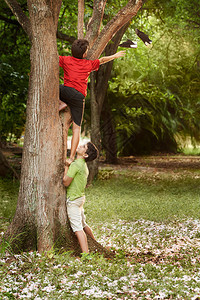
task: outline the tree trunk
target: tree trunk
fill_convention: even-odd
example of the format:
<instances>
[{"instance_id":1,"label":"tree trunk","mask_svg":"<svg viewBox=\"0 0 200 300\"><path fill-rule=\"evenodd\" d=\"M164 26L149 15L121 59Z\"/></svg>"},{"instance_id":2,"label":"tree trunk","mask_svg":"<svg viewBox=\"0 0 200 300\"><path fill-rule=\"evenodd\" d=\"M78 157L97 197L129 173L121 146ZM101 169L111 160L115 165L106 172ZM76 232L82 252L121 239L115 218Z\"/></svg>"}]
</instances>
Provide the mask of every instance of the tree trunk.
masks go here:
<instances>
[{"instance_id":1,"label":"tree trunk","mask_svg":"<svg viewBox=\"0 0 200 300\"><path fill-rule=\"evenodd\" d=\"M108 101L107 94L104 99L104 105L103 105L101 117L102 121L101 129L102 133L102 146L106 153L106 163L117 164L117 150L116 133L112 115L110 107Z\"/></svg>"},{"instance_id":2,"label":"tree trunk","mask_svg":"<svg viewBox=\"0 0 200 300\"><path fill-rule=\"evenodd\" d=\"M101 137L100 118L105 96L107 91L108 83L110 77L113 64L113 61L102 65L98 72L91 74L91 93L90 91L91 97L91 139L93 143L97 146L101 153ZM108 56L116 53L119 43L121 40L123 35L127 29L130 23L125 24L117 33L113 39L112 42L107 45L105 49L105 55ZM91 162L89 166L90 173L88 179L88 184L90 184L94 178L98 173L99 160L94 160L96 161Z\"/></svg>"},{"instance_id":3,"label":"tree trunk","mask_svg":"<svg viewBox=\"0 0 200 300\"><path fill-rule=\"evenodd\" d=\"M58 77L59 73L58 68L58 56L56 46L56 27L49 8L43 3L32 5L30 0L29 9L32 30L31 67L29 89L29 94L27 106L27 113L26 126L22 165L20 188L18 202L15 216L9 229L9 233L23 232L21 240L25 248L29 247L37 249L40 251L49 250L58 238L58 228L65 226L66 222L65 199L65 190L61 181L63 169L63 155L62 128L58 110ZM29 238L27 239L26 233L29 233Z\"/></svg>"},{"instance_id":4,"label":"tree trunk","mask_svg":"<svg viewBox=\"0 0 200 300\"><path fill-rule=\"evenodd\" d=\"M90 76L90 87L91 91L90 95L91 103L91 142L95 144L99 151L100 153L101 149L101 144L100 123L100 114L98 113L99 109L99 105L98 100L97 100L95 91L96 87L96 77L97 73L96 72L92 72ZM93 161L88 163L89 173L88 180L88 184L90 184L98 173L99 158L97 158L97 159Z\"/></svg>"},{"instance_id":5,"label":"tree trunk","mask_svg":"<svg viewBox=\"0 0 200 300\"><path fill-rule=\"evenodd\" d=\"M27 106L27 113L25 137L22 162L21 178L19 195L16 212L13 220L5 235L8 237L14 236L12 244L15 250L23 250L36 249L41 252L50 249L62 240L63 245L70 249L70 242L73 238L70 227L66 222L67 218L65 200L66 191L62 183L62 179L64 166L64 159L66 152L66 140L67 128L70 124L71 117L69 112L64 112L61 119L58 112L59 102L59 72L56 33L57 26L56 17L50 7L42 1L36 3L29 0L29 9L32 35L31 38L32 45L30 57L31 61L31 67L29 89L29 94ZM56 5L62 4L58 0Z\"/></svg>"}]
</instances>

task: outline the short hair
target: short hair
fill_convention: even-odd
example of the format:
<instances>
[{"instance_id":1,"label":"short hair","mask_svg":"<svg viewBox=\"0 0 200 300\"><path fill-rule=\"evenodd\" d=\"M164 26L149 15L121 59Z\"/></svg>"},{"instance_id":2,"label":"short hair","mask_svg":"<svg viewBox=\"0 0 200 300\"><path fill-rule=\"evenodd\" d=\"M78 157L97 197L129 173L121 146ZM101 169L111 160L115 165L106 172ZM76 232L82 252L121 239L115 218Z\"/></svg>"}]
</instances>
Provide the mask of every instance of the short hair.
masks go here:
<instances>
[{"instance_id":1,"label":"short hair","mask_svg":"<svg viewBox=\"0 0 200 300\"><path fill-rule=\"evenodd\" d=\"M88 142L87 145L88 147L86 151L86 154L88 154L88 157L85 158L86 163L87 162L95 160L98 156L99 155L99 151L98 150L94 144L90 142Z\"/></svg>"},{"instance_id":2,"label":"short hair","mask_svg":"<svg viewBox=\"0 0 200 300\"><path fill-rule=\"evenodd\" d=\"M86 51L89 46L89 42L85 39L78 39L74 41L71 48L72 56L76 58L82 59L83 57L83 55Z\"/></svg>"}]
</instances>

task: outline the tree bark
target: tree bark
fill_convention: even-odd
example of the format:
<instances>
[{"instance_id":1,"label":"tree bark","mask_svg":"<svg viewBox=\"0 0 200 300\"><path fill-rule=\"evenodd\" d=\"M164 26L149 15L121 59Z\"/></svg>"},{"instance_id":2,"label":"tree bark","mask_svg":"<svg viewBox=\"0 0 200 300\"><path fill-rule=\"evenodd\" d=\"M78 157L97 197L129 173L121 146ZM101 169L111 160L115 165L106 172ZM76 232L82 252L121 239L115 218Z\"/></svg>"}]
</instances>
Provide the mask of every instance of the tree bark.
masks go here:
<instances>
[{"instance_id":1,"label":"tree bark","mask_svg":"<svg viewBox=\"0 0 200 300\"><path fill-rule=\"evenodd\" d=\"M92 72L90 76L90 87L91 93L90 91L91 107L91 142L95 144L99 151L100 153L101 149L101 142L100 123L100 114L98 113L99 109L99 105L98 100L96 97L96 92L95 94L96 86L96 72ZM90 184L98 173L99 158L97 158L97 159L88 163L89 173L88 180L88 184Z\"/></svg>"},{"instance_id":2,"label":"tree bark","mask_svg":"<svg viewBox=\"0 0 200 300\"><path fill-rule=\"evenodd\" d=\"M90 46L91 48L94 44L100 32L100 30L104 13L104 11L107 0L97 0L93 2L93 13L91 18L87 25L86 39L90 42Z\"/></svg>"},{"instance_id":3,"label":"tree bark","mask_svg":"<svg viewBox=\"0 0 200 300\"><path fill-rule=\"evenodd\" d=\"M102 121L101 129L102 133L102 146L106 153L106 163L117 164L117 150L116 133L112 115L110 107L108 101L107 94L104 99L104 105L103 105L101 117Z\"/></svg>"},{"instance_id":4,"label":"tree bark","mask_svg":"<svg viewBox=\"0 0 200 300\"><path fill-rule=\"evenodd\" d=\"M83 33L84 27L84 0L78 0L78 27L77 25L78 31L78 39L83 39L84 35L84 31Z\"/></svg>"}]
</instances>

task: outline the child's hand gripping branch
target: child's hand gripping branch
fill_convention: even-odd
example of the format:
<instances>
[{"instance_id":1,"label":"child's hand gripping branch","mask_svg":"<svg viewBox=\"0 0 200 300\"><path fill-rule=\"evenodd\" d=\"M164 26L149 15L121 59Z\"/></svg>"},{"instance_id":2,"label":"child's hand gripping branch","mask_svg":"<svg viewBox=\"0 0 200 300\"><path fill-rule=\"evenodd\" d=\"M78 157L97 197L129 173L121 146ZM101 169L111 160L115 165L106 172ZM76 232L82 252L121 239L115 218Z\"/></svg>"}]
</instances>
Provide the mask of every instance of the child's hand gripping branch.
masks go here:
<instances>
[{"instance_id":1,"label":"child's hand gripping branch","mask_svg":"<svg viewBox=\"0 0 200 300\"><path fill-rule=\"evenodd\" d=\"M64 85L60 85L60 104L59 111L63 109L68 105L71 111L73 127L73 132L71 144L71 150L70 157L68 162L71 163L74 159L75 155L79 142L80 138L80 134L85 102L85 98L87 94L87 85L89 74L93 71L97 71L100 65L125 55L125 51L120 51L115 54L110 56L106 56L99 59L91 60L86 59L87 54L89 47L89 42L84 39L77 39L72 45L71 52L72 50L72 56L59 56L59 65L63 68L64 72Z\"/></svg>"}]
</instances>

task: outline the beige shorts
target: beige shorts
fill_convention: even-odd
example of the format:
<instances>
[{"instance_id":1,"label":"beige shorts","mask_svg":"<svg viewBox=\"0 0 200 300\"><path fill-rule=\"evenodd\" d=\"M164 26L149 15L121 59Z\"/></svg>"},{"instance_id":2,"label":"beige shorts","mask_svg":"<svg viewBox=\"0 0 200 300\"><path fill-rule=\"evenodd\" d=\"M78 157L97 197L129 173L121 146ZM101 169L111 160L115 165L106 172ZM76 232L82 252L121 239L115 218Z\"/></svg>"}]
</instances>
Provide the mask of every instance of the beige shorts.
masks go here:
<instances>
[{"instance_id":1,"label":"beige shorts","mask_svg":"<svg viewBox=\"0 0 200 300\"><path fill-rule=\"evenodd\" d=\"M85 201L85 196L84 196L71 201L67 199L66 201L68 218L69 218L70 224L72 228L73 232L84 230L83 229L86 225L87 227L86 220L84 213L83 205Z\"/></svg>"}]
</instances>

